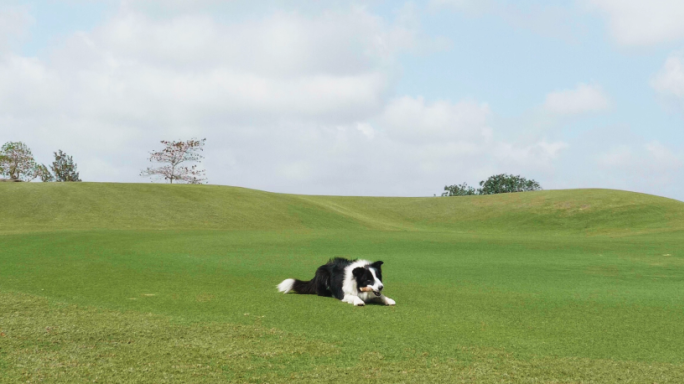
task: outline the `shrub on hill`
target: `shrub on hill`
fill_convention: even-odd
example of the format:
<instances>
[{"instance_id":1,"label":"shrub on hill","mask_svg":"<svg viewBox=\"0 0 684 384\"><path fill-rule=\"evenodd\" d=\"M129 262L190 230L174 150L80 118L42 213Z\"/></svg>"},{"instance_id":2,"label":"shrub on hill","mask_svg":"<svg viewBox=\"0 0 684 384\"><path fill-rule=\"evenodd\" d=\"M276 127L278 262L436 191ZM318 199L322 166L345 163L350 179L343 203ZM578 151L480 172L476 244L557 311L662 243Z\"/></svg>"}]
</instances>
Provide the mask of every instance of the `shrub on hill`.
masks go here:
<instances>
[{"instance_id":1,"label":"shrub on hill","mask_svg":"<svg viewBox=\"0 0 684 384\"><path fill-rule=\"evenodd\" d=\"M54 152L55 160L52 164L51 168L54 173L54 179L58 182L80 182L81 180L79 177L79 172L77 172L77 166L74 162L72 156L68 155L61 150L57 151L59 152ZM43 181L47 181L44 178Z\"/></svg>"},{"instance_id":2,"label":"shrub on hill","mask_svg":"<svg viewBox=\"0 0 684 384\"><path fill-rule=\"evenodd\" d=\"M478 190L468 185L465 182L459 185L457 184L444 187L445 192L442 193L442 196L459 196L474 195L478 194Z\"/></svg>"},{"instance_id":3,"label":"shrub on hill","mask_svg":"<svg viewBox=\"0 0 684 384\"><path fill-rule=\"evenodd\" d=\"M480 188L476 189L470 186L466 183L450 185L444 187L445 192L442 193L442 196L487 195L505 193L533 191L542 190L541 185L536 181L531 179L529 180L519 175L501 174L491 176L486 180L479 182Z\"/></svg>"},{"instance_id":4,"label":"shrub on hill","mask_svg":"<svg viewBox=\"0 0 684 384\"><path fill-rule=\"evenodd\" d=\"M536 191L542 189L539 183L534 180L529 180L517 175L500 174L489 177L486 181L482 181L479 183L481 187L478 192L483 195L517 192Z\"/></svg>"}]
</instances>

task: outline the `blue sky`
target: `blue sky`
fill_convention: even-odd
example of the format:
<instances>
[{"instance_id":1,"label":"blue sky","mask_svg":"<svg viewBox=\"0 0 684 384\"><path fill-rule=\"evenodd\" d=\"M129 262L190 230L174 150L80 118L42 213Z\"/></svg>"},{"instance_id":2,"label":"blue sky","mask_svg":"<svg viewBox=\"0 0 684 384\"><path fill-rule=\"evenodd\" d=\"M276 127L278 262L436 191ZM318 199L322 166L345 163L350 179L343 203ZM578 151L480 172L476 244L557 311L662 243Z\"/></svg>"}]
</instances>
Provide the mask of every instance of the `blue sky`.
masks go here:
<instances>
[{"instance_id":1,"label":"blue sky","mask_svg":"<svg viewBox=\"0 0 684 384\"><path fill-rule=\"evenodd\" d=\"M515 1L430 0L421 2L371 1L286 1L124 0L5 1L0 12L0 88L0 141L20 140L28 143L39 161L49 162L51 152L60 149L74 155L85 181L149 182L138 175L147 164L146 155L163 139L207 137L204 165L211 183L295 193L361 195L428 196L439 193L445 184L474 183L496 173L514 173L538 180L547 189L596 187L625 189L684 199L684 26L684 4L670 0L644 2L633 0Z\"/></svg>"}]
</instances>

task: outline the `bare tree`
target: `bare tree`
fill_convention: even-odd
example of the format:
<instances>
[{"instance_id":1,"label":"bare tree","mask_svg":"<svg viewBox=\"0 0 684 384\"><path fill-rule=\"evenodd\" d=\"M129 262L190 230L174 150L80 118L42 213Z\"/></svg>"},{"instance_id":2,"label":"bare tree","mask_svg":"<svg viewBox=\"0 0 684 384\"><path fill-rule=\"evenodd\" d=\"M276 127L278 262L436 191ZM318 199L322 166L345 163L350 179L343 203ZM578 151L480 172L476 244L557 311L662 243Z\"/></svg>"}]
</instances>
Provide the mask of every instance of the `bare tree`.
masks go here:
<instances>
[{"instance_id":1,"label":"bare tree","mask_svg":"<svg viewBox=\"0 0 684 384\"><path fill-rule=\"evenodd\" d=\"M157 167L149 167L145 170L141 172L141 176L162 177L172 183L175 181L192 184L200 184L206 182L205 170L198 168L197 164L189 166L181 164L188 162L200 162L204 157L198 153L204 150L202 149L207 139L193 139L185 141L160 141L166 147L159 151L151 151L149 161L164 164Z\"/></svg>"},{"instance_id":2,"label":"bare tree","mask_svg":"<svg viewBox=\"0 0 684 384\"><path fill-rule=\"evenodd\" d=\"M37 168L37 164L34 159L31 151L25 143L21 142L6 142L0 149L0 173L5 176L14 181L29 181L38 176Z\"/></svg>"}]
</instances>

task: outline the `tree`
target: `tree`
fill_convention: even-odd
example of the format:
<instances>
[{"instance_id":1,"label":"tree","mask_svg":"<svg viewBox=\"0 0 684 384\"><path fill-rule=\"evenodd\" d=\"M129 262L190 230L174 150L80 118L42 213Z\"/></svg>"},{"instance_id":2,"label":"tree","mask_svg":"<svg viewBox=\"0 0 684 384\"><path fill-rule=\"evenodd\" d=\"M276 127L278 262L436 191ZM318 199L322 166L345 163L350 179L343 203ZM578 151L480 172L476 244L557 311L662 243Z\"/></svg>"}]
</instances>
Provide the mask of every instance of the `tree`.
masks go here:
<instances>
[{"instance_id":1,"label":"tree","mask_svg":"<svg viewBox=\"0 0 684 384\"><path fill-rule=\"evenodd\" d=\"M519 175L499 174L488 177L487 181L482 181L479 183L480 187L478 191L480 195L485 195L516 192L536 191L542 189L539 183L533 180L527 180Z\"/></svg>"},{"instance_id":2,"label":"tree","mask_svg":"<svg viewBox=\"0 0 684 384\"><path fill-rule=\"evenodd\" d=\"M536 191L542 189L539 183L534 180L529 180L524 178L519 175L499 174L488 177L487 180L479 182L480 188L476 189L466 184L468 183L457 184L443 187L445 191L440 196L453 196L476 195L485 195L516 192Z\"/></svg>"},{"instance_id":3,"label":"tree","mask_svg":"<svg viewBox=\"0 0 684 384\"><path fill-rule=\"evenodd\" d=\"M79 172L77 172L77 166L74 162L72 156L68 155L61 150L58 150L58 152L54 152L55 161L52 163L51 168L54 174L54 179L58 182L80 182L81 180L79 177Z\"/></svg>"},{"instance_id":4,"label":"tree","mask_svg":"<svg viewBox=\"0 0 684 384\"><path fill-rule=\"evenodd\" d=\"M37 175L37 165L33 157L31 150L22 142L6 142L0 149L0 170L2 175L14 181L29 181L34 179Z\"/></svg>"},{"instance_id":5,"label":"tree","mask_svg":"<svg viewBox=\"0 0 684 384\"><path fill-rule=\"evenodd\" d=\"M149 161L165 164L157 167L149 167L145 170L141 172L141 176L149 176L151 177L160 176L172 183L175 181L193 184L200 184L206 182L205 170L198 168L197 164L190 166L181 164L188 162L200 162L204 157L198 153L203 151L206 139L197 140L193 139L185 141L160 141L166 147L159 151L151 151Z\"/></svg>"},{"instance_id":6,"label":"tree","mask_svg":"<svg viewBox=\"0 0 684 384\"><path fill-rule=\"evenodd\" d=\"M43 182L50 182L55 180L55 178L48 168L48 167L43 164L37 165L36 172L36 173L38 177L40 177Z\"/></svg>"},{"instance_id":7,"label":"tree","mask_svg":"<svg viewBox=\"0 0 684 384\"><path fill-rule=\"evenodd\" d=\"M468 186L465 182L460 185L456 184L444 187L445 192L442 193L441 196L455 196L476 195L477 191L474 187Z\"/></svg>"}]
</instances>

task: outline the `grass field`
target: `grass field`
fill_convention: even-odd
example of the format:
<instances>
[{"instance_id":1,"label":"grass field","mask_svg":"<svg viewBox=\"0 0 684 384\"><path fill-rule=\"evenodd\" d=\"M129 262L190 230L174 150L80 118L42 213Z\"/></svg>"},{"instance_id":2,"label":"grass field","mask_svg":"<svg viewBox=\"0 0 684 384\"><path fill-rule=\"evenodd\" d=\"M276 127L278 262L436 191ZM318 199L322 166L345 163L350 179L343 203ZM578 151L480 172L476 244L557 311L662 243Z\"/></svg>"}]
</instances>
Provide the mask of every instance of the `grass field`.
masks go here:
<instances>
[{"instance_id":1,"label":"grass field","mask_svg":"<svg viewBox=\"0 0 684 384\"><path fill-rule=\"evenodd\" d=\"M81 382L160 383L286 382L579 383L684 383L684 202L635 193L607 190L574 190L443 198L380 198L283 195L232 187L135 184L65 183L0 183L0 382L77 383ZM329 298L278 294L274 286L287 277L311 278L316 268L332 256L384 260L386 294L397 301L397 307L378 306L354 307Z\"/></svg>"}]
</instances>

